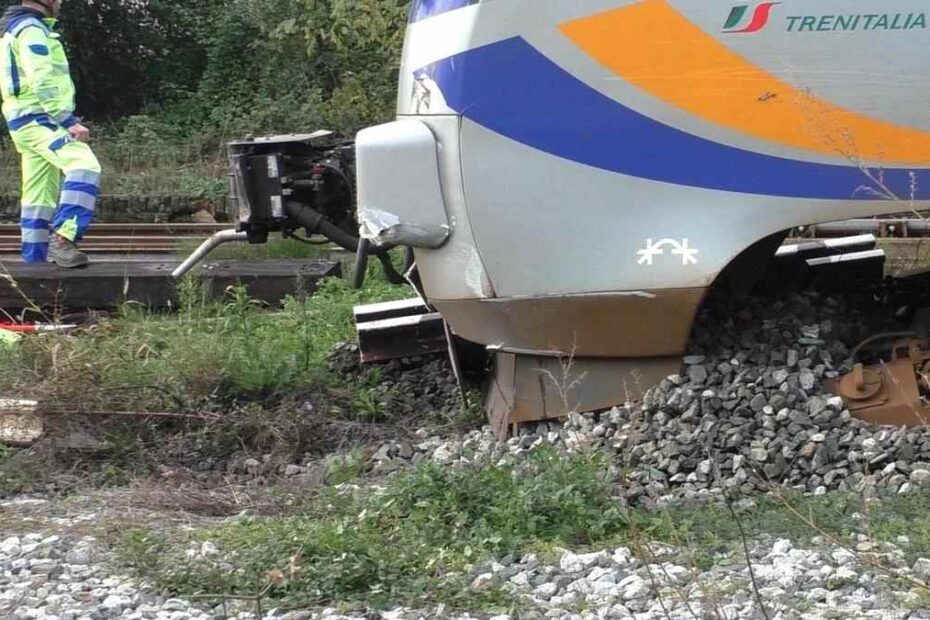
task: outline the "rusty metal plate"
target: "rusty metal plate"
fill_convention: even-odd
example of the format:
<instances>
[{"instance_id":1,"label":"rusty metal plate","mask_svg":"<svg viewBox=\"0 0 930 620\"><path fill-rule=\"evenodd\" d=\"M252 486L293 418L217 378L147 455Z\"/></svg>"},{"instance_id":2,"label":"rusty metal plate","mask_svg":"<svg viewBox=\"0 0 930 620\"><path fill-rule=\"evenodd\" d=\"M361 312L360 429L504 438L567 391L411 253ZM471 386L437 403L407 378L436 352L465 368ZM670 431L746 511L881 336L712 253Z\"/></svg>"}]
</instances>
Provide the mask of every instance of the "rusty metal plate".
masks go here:
<instances>
[{"instance_id":1,"label":"rusty metal plate","mask_svg":"<svg viewBox=\"0 0 930 620\"><path fill-rule=\"evenodd\" d=\"M832 393L841 396L851 413L864 421L879 425L908 426L918 426L930 424L930 406L921 398L914 362L908 357L868 367L858 366L854 372L836 381L828 382L825 387Z\"/></svg>"}]
</instances>

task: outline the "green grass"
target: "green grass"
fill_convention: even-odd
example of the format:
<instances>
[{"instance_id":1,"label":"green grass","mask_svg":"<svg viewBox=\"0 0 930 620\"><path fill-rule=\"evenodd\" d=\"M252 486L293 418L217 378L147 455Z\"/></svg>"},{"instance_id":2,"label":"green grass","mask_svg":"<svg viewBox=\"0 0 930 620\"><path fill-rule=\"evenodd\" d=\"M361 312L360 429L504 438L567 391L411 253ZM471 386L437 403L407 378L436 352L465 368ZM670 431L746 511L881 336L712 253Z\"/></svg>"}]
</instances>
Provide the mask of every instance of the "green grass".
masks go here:
<instances>
[{"instance_id":1,"label":"green grass","mask_svg":"<svg viewBox=\"0 0 930 620\"><path fill-rule=\"evenodd\" d=\"M355 449L345 453L338 453L332 456L327 459L327 479L330 484L335 485L352 483L358 481L364 474L366 467L366 461L363 453L360 449Z\"/></svg>"},{"instance_id":2,"label":"green grass","mask_svg":"<svg viewBox=\"0 0 930 620\"><path fill-rule=\"evenodd\" d=\"M505 594L496 589L478 595L468 590L474 565L509 554L537 552L557 563L561 548L594 549L624 545L636 549L643 540L673 544L690 554L695 566L704 570L719 562L744 563L740 524L748 537L788 538L805 547L822 532L852 547L851 533L867 533L873 540L894 542L903 534L911 539L905 550L911 559L930 554L930 526L925 517L930 507L930 490L871 503L846 492L819 497L760 498L753 507L736 508L738 522L726 505L704 505L654 511L622 511L613 498L610 456L597 452L564 456L542 447L523 464L485 464L466 467L445 467L429 463L413 466L389 479L381 492L341 495L330 489L297 516L240 521L169 537L155 530L134 530L121 539L119 557L137 572L173 594L233 593L246 596L262 592L276 604L374 606L430 606L445 603L453 608L488 612L515 611ZM190 541L215 543L232 567L190 562L182 556Z\"/></svg>"},{"instance_id":3,"label":"green grass","mask_svg":"<svg viewBox=\"0 0 930 620\"><path fill-rule=\"evenodd\" d=\"M297 241L272 238L266 244L256 245L245 243L230 243L220 246L210 253L208 260L259 260L282 259L323 259L338 255L338 251L332 246L310 245ZM195 241L183 242L175 254L179 257L186 257L198 247L199 243Z\"/></svg>"},{"instance_id":4,"label":"green grass","mask_svg":"<svg viewBox=\"0 0 930 620\"><path fill-rule=\"evenodd\" d=\"M305 457L364 446L384 436L397 436L421 427L472 428L484 418L471 406L438 411L412 404L408 392L381 383L378 367L345 376L330 369L329 358L335 344L356 339L353 311L355 305L411 297L411 288L387 284L379 262L372 261L364 289L354 291L343 279L327 279L312 296L294 295L280 308L267 309L238 288L229 290L225 301L206 300L192 278L181 283L178 307L172 312L153 312L130 305L91 328L80 332L26 337L16 347L0 349L0 395L39 400L50 414L46 436L54 439L71 434L70 425L79 424L97 439L98 450L89 455L56 447L56 441L45 442L33 449L0 453L0 497L46 487L70 490L101 484L117 484L149 473L160 464L194 469L207 462L224 464L232 455L273 456L276 463L288 464ZM335 464L345 482L357 478L367 465L358 455Z\"/></svg>"},{"instance_id":5,"label":"green grass","mask_svg":"<svg viewBox=\"0 0 930 620\"><path fill-rule=\"evenodd\" d=\"M809 544L812 537L823 534L848 543L851 532L866 534L878 541L893 542L900 536L907 536L911 542L904 550L913 558L930 553L930 522L926 519L930 506L930 490L911 494L884 498L880 502L870 501L852 493L838 492L816 497L789 494L781 497L759 497L751 509L738 510L739 524L725 505L709 505L697 508L679 508L656 513L648 519L647 526L654 536L666 542L685 545L702 551L697 560L706 565L713 562L713 555L733 550L741 541L739 529L740 524L750 539L763 535L791 540L797 544Z\"/></svg>"},{"instance_id":6,"label":"green grass","mask_svg":"<svg viewBox=\"0 0 930 620\"><path fill-rule=\"evenodd\" d=\"M235 554L235 570L189 564L182 553L191 539L171 541L153 531L130 531L119 547L121 558L133 568L171 592L188 594L225 592L252 595L270 586L269 597L292 603L359 603L373 606L444 603L457 607L499 610L506 607L506 597L498 590L479 595L468 591L470 564L517 551L534 542L573 545L598 541L623 531L627 523L611 499L607 463L601 455L576 455L565 459L549 450L541 450L520 467L491 465L469 468L453 468L425 463L390 479L382 493L348 496L329 491L301 517L235 523L194 533L193 540L214 542L223 552Z\"/></svg>"},{"instance_id":7,"label":"green grass","mask_svg":"<svg viewBox=\"0 0 930 620\"><path fill-rule=\"evenodd\" d=\"M25 339L15 351L0 352L0 361L6 369L0 378L0 392L41 395L44 399L71 403L92 401L101 406L110 401L121 406L158 402L165 407L180 399L186 402L209 397L238 397L252 395L262 398L298 393L318 384L326 376L324 360L335 343L354 338L353 305L410 296L409 287L387 285L373 269L365 290L354 291L341 279L326 280L314 296L288 298L282 311L267 311L240 290L232 290L224 302L208 301L198 296L197 287L190 281L182 285L181 303L176 314L160 314L130 306L90 331L78 334Z\"/></svg>"},{"instance_id":8,"label":"green grass","mask_svg":"<svg viewBox=\"0 0 930 620\"><path fill-rule=\"evenodd\" d=\"M388 285L373 264L365 289L356 292L342 279L325 280L314 296L291 296L281 309L265 309L239 289L230 290L225 301L204 300L191 279L181 284L180 307L173 313L154 313L128 304L116 315L83 332L24 338L16 347L0 349L0 395L38 399L45 410L67 412L49 419L48 435L58 437L71 424L81 424L100 441L101 449L88 458L79 452L57 449L53 441L32 449L0 453L0 495L14 494L51 484L57 489L121 483L134 476L144 476L161 462L191 467L205 460L224 460L237 453L272 454L285 463L309 453L323 453L343 443L364 443L366 435L344 436L353 425L442 424L457 421L460 412L423 412L419 419L391 405L393 396L390 392L369 399L370 386L332 374L326 360L335 343L355 339L353 305L409 297L409 287ZM113 415L122 412L167 414L156 418ZM344 465L347 480L357 463Z\"/></svg>"}]
</instances>

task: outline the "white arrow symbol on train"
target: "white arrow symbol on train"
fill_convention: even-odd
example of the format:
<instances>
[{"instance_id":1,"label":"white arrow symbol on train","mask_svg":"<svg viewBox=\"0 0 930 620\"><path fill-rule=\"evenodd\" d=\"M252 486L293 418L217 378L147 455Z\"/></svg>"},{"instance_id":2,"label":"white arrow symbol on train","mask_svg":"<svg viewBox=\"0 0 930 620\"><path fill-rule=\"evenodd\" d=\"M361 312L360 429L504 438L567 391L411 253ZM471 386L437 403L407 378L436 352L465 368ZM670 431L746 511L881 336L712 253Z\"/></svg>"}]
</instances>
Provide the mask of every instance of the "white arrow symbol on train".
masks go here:
<instances>
[{"instance_id":1,"label":"white arrow symbol on train","mask_svg":"<svg viewBox=\"0 0 930 620\"><path fill-rule=\"evenodd\" d=\"M699 252L697 249L689 248L689 239L683 239L680 243L677 240L665 238L654 244L652 239L647 239L647 247L637 252L639 256L638 264L653 266L655 257L665 255L665 248L671 248L673 255L682 256L682 266L695 265L698 263L697 256Z\"/></svg>"}]
</instances>

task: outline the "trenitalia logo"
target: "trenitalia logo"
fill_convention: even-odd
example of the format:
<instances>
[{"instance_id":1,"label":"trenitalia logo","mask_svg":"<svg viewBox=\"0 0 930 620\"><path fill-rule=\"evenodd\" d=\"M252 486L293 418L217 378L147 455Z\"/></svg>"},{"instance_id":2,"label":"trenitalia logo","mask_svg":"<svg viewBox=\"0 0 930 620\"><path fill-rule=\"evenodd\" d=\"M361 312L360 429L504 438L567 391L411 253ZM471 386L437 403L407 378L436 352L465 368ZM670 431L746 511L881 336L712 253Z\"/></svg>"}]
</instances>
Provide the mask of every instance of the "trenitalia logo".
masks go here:
<instances>
[{"instance_id":1,"label":"trenitalia logo","mask_svg":"<svg viewBox=\"0 0 930 620\"><path fill-rule=\"evenodd\" d=\"M733 8L725 23L723 30L726 33L754 33L759 31L767 26L772 9L781 2L764 2L757 5L748 18L747 15L750 5L738 5Z\"/></svg>"}]
</instances>

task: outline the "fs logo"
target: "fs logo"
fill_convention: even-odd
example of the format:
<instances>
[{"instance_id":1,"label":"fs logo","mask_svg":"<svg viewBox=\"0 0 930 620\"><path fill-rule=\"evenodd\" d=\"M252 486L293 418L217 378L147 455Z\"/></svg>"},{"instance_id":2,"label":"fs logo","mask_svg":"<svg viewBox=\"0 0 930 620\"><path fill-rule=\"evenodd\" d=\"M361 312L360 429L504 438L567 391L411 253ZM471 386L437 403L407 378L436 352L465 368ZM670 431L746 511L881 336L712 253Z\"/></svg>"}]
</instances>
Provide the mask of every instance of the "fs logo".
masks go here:
<instances>
[{"instance_id":1,"label":"fs logo","mask_svg":"<svg viewBox=\"0 0 930 620\"><path fill-rule=\"evenodd\" d=\"M754 33L763 29L768 23L772 9L781 2L764 2L757 5L752 12L751 16L747 16L749 5L740 5L733 7L725 23L723 30L724 33Z\"/></svg>"}]
</instances>

